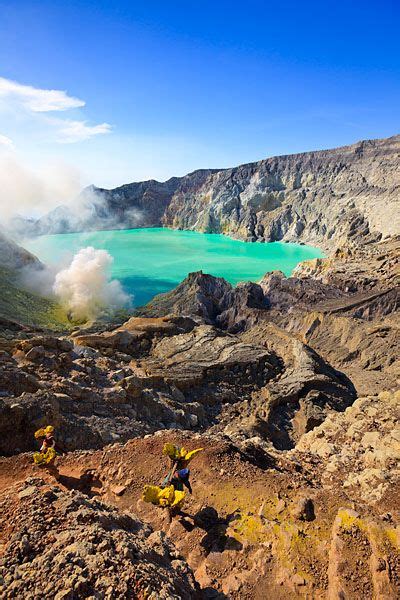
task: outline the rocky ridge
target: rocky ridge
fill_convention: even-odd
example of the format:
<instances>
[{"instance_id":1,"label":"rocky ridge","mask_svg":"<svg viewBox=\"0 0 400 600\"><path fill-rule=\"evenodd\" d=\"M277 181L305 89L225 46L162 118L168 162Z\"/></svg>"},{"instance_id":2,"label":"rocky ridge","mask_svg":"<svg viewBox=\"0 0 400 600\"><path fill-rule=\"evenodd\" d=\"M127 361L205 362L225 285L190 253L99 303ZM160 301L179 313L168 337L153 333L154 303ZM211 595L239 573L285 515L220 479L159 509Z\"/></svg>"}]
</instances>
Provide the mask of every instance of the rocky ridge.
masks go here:
<instances>
[{"instance_id":1,"label":"rocky ridge","mask_svg":"<svg viewBox=\"0 0 400 600\"><path fill-rule=\"evenodd\" d=\"M85 206L85 193L90 199L84 212L89 214L82 223L65 209L58 209L34 223L24 224L23 229L26 235L27 228L34 234L96 229L165 226L174 228L226 234L240 239L256 241L298 241L323 247L330 251L350 240L357 243L373 241L396 234L399 230L400 135L385 139L363 141L341 148L275 157L224 170L199 170L180 178L172 178L165 182L150 181L128 184L109 191L93 187L85 191L82 201Z\"/></svg>"}]
</instances>

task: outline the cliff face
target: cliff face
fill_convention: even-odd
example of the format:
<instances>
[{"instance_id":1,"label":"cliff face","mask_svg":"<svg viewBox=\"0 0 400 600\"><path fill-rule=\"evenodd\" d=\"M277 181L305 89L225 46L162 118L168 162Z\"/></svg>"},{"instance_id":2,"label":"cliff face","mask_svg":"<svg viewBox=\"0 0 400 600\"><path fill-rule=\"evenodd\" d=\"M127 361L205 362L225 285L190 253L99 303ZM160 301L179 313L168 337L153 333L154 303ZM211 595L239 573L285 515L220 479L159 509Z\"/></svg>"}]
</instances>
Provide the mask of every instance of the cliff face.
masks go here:
<instances>
[{"instance_id":1,"label":"cliff face","mask_svg":"<svg viewBox=\"0 0 400 600\"><path fill-rule=\"evenodd\" d=\"M92 191L104 202L99 202L103 212L103 218L110 215L126 228L130 226L153 227L161 226L166 221L165 216L173 199L184 193L197 194L217 170L199 170L180 178L174 177L164 182L160 182L153 180L143 182L127 184L111 190L93 187Z\"/></svg>"},{"instance_id":2,"label":"cliff face","mask_svg":"<svg viewBox=\"0 0 400 600\"><path fill-rule=\"evenodd\" d=\"M339 149L277 157L211 174L200 188L193 190L189 188L177 190L171 200L163 218L163 224L173 227L225 233L243 239L267 241L302 241L331 248L353 238L370 239L394 234L399 231L400 156L400 135L388 139L362 142Z\"/></svg>"},{"instance_id":3,"label":"cliff face","mask_svg":"<svg viewBox=\"0 0 400 600\"><path fill-rule=\"evenodd\" d=\"M34 223L23 223L22 232L36 234L91 230L165 226L174 228L226 234L241 239L255 241L301 241L331 250L350 240L358 243L392 235L400 230L399 204L400 186L400 135L388 139L365 141L337 149L276 157L226 170L199 170L180 178L174 177L165 182L149 181L128 184L109 190L93 187L87 188L82 194L82 210L74 214L66 207L60 207Z\"/></svg>"}]
</instances>

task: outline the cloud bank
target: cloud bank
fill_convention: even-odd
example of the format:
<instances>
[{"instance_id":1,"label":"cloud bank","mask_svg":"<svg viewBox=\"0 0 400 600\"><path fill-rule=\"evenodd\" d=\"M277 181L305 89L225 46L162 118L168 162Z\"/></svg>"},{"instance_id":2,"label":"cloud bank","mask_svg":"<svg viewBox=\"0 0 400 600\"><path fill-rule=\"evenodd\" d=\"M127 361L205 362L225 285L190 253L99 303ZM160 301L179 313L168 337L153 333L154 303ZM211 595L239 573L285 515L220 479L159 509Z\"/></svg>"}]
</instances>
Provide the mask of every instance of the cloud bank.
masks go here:
<instances>
[{"instance_id":1,"label":"cloud bank","mask_svg":"<svg viewBox=\"0 0 400 600\"><path fill-rule=\"evenodd\" d=\"M60 122L60 127L58 130L58 137L57 141L60 143L74 143L86 140L94 136L101 134L106 134L111 132L111 125L107 123L104 123L92 126L87 124L87 121L65 120Z\"/></svg>"}]
</instances>

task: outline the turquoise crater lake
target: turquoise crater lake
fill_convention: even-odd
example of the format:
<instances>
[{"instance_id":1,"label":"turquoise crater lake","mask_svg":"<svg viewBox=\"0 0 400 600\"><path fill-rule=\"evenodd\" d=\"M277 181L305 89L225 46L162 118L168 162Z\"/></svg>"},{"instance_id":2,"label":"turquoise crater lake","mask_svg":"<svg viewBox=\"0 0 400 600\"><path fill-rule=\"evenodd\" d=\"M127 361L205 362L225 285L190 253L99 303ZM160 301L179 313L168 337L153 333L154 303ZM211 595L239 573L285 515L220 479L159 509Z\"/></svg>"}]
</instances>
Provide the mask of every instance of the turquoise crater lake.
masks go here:
<instances>
[{"instance_id":1,"label":"turquoise crater lake","mask_svg":"<svg viewBox=\"0 0 400 600\"><path fill-rule=\"evenodd\" d=\"M234 284L243 281L258 281L268 271L281 270L288 276L299 262L323 256L321 250L309 246L277 242L271 243L247 243L217 234L205 234L189 231L181 231L162 228L145 228L139 229L63 234L42 236L31 240L24 245L45 263L56 265L65 264L66 260L83 247L90 246L107 250L114 259L112 270L113 277L119 280L127 292L133 295L133 302L135 306L143 305L157 294L171 290L186 277L189 272L201 270L206 273L222 277Z\"/></svg>"}]
</instances>

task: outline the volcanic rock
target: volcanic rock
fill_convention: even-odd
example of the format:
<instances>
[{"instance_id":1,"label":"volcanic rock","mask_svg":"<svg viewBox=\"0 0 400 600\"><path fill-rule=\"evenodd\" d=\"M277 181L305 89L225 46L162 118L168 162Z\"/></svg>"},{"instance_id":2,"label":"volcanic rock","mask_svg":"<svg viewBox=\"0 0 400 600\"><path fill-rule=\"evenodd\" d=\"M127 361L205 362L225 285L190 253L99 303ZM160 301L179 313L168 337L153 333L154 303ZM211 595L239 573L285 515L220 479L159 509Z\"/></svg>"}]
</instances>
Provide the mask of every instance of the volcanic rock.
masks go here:
<instances>
[{"instance_id":1,"label":"volcanic rock","mask_svg":"<svg viewBox=\"0 0 400 600\"><path fill-rule=\"evenodd\" d=\"M179 554L167 538L160 539L161 552L155 552L151 528L129 513L122 514L97 500L91 500L77 491L65 492L57 486L50 488L43 480L35 479L35 485L23 484L8 490L0 499L2 514L0 535L7 525L8 538L3 549L0 570L0 594L3 599L28 597L33 592L38 596L57 598L108 597L198 598L198 587L189 566L182 560L177 561Z\"/></svg>"}]
</instances>

